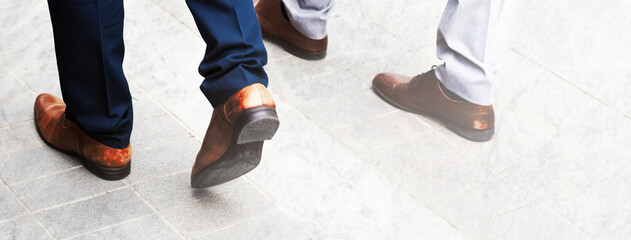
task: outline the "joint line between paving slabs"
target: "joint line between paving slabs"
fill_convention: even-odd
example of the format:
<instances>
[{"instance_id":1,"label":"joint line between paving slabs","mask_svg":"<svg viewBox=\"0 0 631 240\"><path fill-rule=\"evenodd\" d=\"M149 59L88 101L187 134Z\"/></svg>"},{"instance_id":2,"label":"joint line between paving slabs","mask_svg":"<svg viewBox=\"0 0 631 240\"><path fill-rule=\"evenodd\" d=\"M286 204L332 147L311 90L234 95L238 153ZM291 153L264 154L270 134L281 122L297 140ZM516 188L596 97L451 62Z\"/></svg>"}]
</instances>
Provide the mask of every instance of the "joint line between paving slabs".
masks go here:
<instances>
[{"instance_id":1,"label":"joint line between paving slabs","mask_svg":"<svg viewBox=\"0 0 631 240\"><path fill-rule=\"evenodd\" d=\"M203 40L199 34L199 30L198 32L197 29L193 29L189 26L182 20L180 19L169 11L163 6L159 3L154 0L151 0L152 4L153 3L159 8L166 13L180 24L183 25L195 35L198 39Z\"/></svg>"},{"instance_id":2,"label":"joint line between paving slabs","mask_svg":"<svg viewBox=\"0 0 631 240\"><path fill-rule=\"evenodd\" d=\"M102 192L98 193L88 196L76 199L66 202L40 209L32 213L37 214L46 211L66 206L76 203L92 199L98 197L103 196L107 194L126 189L129 186L123 186L121 187L115 188Z\"/></svg>"},{"instance_id":3,"label":"joint line between paving slabs","mask_svg":"<svg viewBox=\"0 0 631 240\"><path fill-rule=\"evenodd\" d=\"M152 216L153 215L144 215L146 216L142 216L130 219L111 225L106 226L101 228L95 229L95 230L84 233L66 238L65 237L66 240L75 239L79 237L104 230L109 229L125 224L144 218Z\"/></svg>"},{"instance_id":4,"label":"joint line between paving slabs","mask_svg":"<svg viewBox=\"0 0 631 240\"><path fill-rule=\"evenodd\" d=\"M136 189L134 185L130 184L126 179L123 179L122 182L131 189L138 198L142 201L164 222L170 227L172 231L179 235L182 239L187 239L183 234L182 232L181 232L166 219L144 196Z\"/></svg>"},{"instance_id":5,"label":"joint line between paving slabs","mask_svg":"<svg viewBox=\"0 0 631 240\"><path fill-rule=\"evenodd\" d=\"M10 188L8 186L4 181L5 180L0 179L4 185L9 191L11 194L27 212L27 214L31 216L35 220L51 239L56 239L53 235L43 224L34 214L22 201L20 198L18 198L14 191Z\"/></svg>"},{"instance_id":6,"label":"joint line between paving slabs","mask_svg":"<svg viewBox=\"0 0 631 240\"><path fill-rule=\"evenodd\" d=\"M72 171L76 169L83 168L82 164L77 166L71 167L69 168L54 172L46 174L32 178L21 181L11 184L13 186L18 185L29 182L45 178L55 175L64 173Z\"/></svg>"},{"instance_id":7,"label":"joint line between paving slabs","mask_svg":"<svg viewBox=\"0 0 631 240\"><path fill-rule=\"evenodd\" d=\"M133 78L128 78L129 82L131 82L140 90L142 94L146 95L150 100L160 108L169 116L179 125L183 128L192 136L201 142L204 139L198 135L192 128L173 113L152 95L147 92L141 85L137 84Z\"/></svg>"},{"instance_id":8,"label":"joint line between paving slabs","mask_svg":"<svg viewBox=\"0 0 631 240\"><path fill-rule=\"evenodd\" d=\"M10 74L12 76L16 79L17 79L19 83L28 88L31 93L36 94L36 91L28 84L7 65L4 61L5 60L0 59L0 64L6 68Z\"/></svg>"}]
</instances>

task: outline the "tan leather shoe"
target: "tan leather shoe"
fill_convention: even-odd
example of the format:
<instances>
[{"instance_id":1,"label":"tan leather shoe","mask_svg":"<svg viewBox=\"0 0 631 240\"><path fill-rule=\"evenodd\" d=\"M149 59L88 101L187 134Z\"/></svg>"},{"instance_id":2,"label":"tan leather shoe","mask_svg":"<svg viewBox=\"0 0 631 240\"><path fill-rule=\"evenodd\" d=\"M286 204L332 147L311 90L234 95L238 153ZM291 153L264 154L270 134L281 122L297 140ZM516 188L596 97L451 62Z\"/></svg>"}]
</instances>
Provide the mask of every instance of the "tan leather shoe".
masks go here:
<instances>
[{"instance_id":1,"label":"tan leather shoe","mask_svg":"<svg viewBox=\"0 0 631 240\"><path fill-rule=\"evenodd\" d=\"M210 123L191 173L191 186L197 188L202 188L217 185L234 179L254 169L260 163L263 141L271 139L279 127L279 122L274 101L263 84L254 84L240 90L223 103L214 108Z\"/></svg>"},{"instance_id":2,"label":"tan leather shoe","mask_svg":"<svg viewBox=\"0 0 631 240\"><path fill-rule=\"evenodd\" d=\"M107 180L117 180L122 179L129 175L131 166L131 157L132 151L130 145L123 149L117 149L109 147L94 140L87 135L76 125L66 117L65 113L66 105L62 100L52 95L44 93L39 95L36 99L34 108L35 120L35 124L40 137L50 146L56 149L79 158L86 169L87 169L100 178Z\"/></svg>"},{"instance_id":3,"label":"tan leather shoe","mask_svg":"<svg viewBox=\"0 0 631 240\"><path fill-rule=\"evenodd\" d=\"M312 39L305 36L293 27L289 21L283 17L281 9L281 0L253 0L258 20L262 30L263 36L281 45L285 50L298 57L309 60L317 60L325 58L328 42L328 36L319 40Z\"/></svg>"},{"instance_id":4,"label":"tan leather shoe","mask_svg":"<svg viewBox=\"0 0 631 240\"><path fill-rule=\"evenodd\" d=\"M403 110L415 113L433 116L445 121L447 128L459 135L472 141L487 141L491 139L494 133L494 113L493 106L484 106L478 105L462 100L455 100L446 94L447 89L443 89L435 75L433 70L413 78L391 73L382 73L377 75L373 81L373 90L387 102Z\"/></svg>"}]
</instances>

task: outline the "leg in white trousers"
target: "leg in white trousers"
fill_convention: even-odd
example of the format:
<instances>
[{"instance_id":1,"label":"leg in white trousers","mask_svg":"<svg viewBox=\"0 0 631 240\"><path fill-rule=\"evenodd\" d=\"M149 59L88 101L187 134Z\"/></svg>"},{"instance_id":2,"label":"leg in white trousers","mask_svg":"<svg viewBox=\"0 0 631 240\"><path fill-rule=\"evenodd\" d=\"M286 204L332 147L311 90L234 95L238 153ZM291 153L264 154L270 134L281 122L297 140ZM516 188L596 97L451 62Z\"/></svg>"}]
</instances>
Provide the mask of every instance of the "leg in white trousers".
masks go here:
<instances>
[{"instance_id":1,"label":"leg in white trousers","mask_svg":"<svg viewBox=\"0 0 631 240\"><path fill-rule=\"evenodd\" d=\"M301 33L309 38L319 40L327 36L326 24L333 5L333 0L283 0L290 21L295 28Z\"/></svg>"},{"instance_id":2,"label":"leg in white trousers","mask_svg":"<svg viewBox=\"0 0 631 240\"><path fill-rule=\"evenodd\" d=\"M492 104L492 75L495 67L490 55L497 23L503 6L503 0L449 0L438 28L437 45L437 56L445 62L435 69L436 76L448 89L464 99L475 104L487 106Z\"/></svg>"}]
</instances>

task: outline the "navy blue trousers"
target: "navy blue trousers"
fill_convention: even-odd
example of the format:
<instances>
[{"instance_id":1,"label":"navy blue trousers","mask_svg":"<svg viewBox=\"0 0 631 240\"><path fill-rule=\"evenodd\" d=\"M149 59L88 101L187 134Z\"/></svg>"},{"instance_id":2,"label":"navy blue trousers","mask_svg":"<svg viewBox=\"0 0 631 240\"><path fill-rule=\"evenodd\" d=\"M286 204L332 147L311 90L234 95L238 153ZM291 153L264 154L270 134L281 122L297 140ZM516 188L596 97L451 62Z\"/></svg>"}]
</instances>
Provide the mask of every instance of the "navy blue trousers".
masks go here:
<instances>
[{"instance_id":1,"label":"navy blue trousers","mask_svg":"<svg viewBox=\"0 0 631 240\"><path fill-rule=\"evenodd\" d=\"M128 85L122 69L122 63L124 55L123 28L124 13L123 0L48 0L53 28L58 69L62 94L67 107L66 115L91 137L100 142L114 148L124 148L128 146L132 129L133 117L132 103ZM207 45L204 57L199 67L199 72L204 78L200 88L211 104L216 107L239 90L254 83L260 83L267 86L268 79L263 67L267 61L267 56L261 37L261 32L254 10L252 0L186 0L202 36Z\"/></svg>"}]
</instances>

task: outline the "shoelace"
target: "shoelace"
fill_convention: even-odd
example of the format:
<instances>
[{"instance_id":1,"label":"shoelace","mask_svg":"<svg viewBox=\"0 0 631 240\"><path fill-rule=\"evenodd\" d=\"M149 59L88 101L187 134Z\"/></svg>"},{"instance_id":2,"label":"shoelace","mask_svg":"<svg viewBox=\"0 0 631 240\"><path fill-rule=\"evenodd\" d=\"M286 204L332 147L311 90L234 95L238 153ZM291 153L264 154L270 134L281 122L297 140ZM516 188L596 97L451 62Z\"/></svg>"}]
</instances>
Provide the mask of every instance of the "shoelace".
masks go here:
<instances>
[{"instance_id":1,"label":"shoelace","mask_svg":"<svg viewBox=\"0 0 631 240\"><path fill-rule=\"evenodd\" d=\"M431 68L431 70L420 74L414 77L410 82L411 83L410 86L411 88L415 88L416 85L419 81L421 79L426 75L428 74L437 67L437 65L433 65Z\"/></svg>"}]
</instances>

